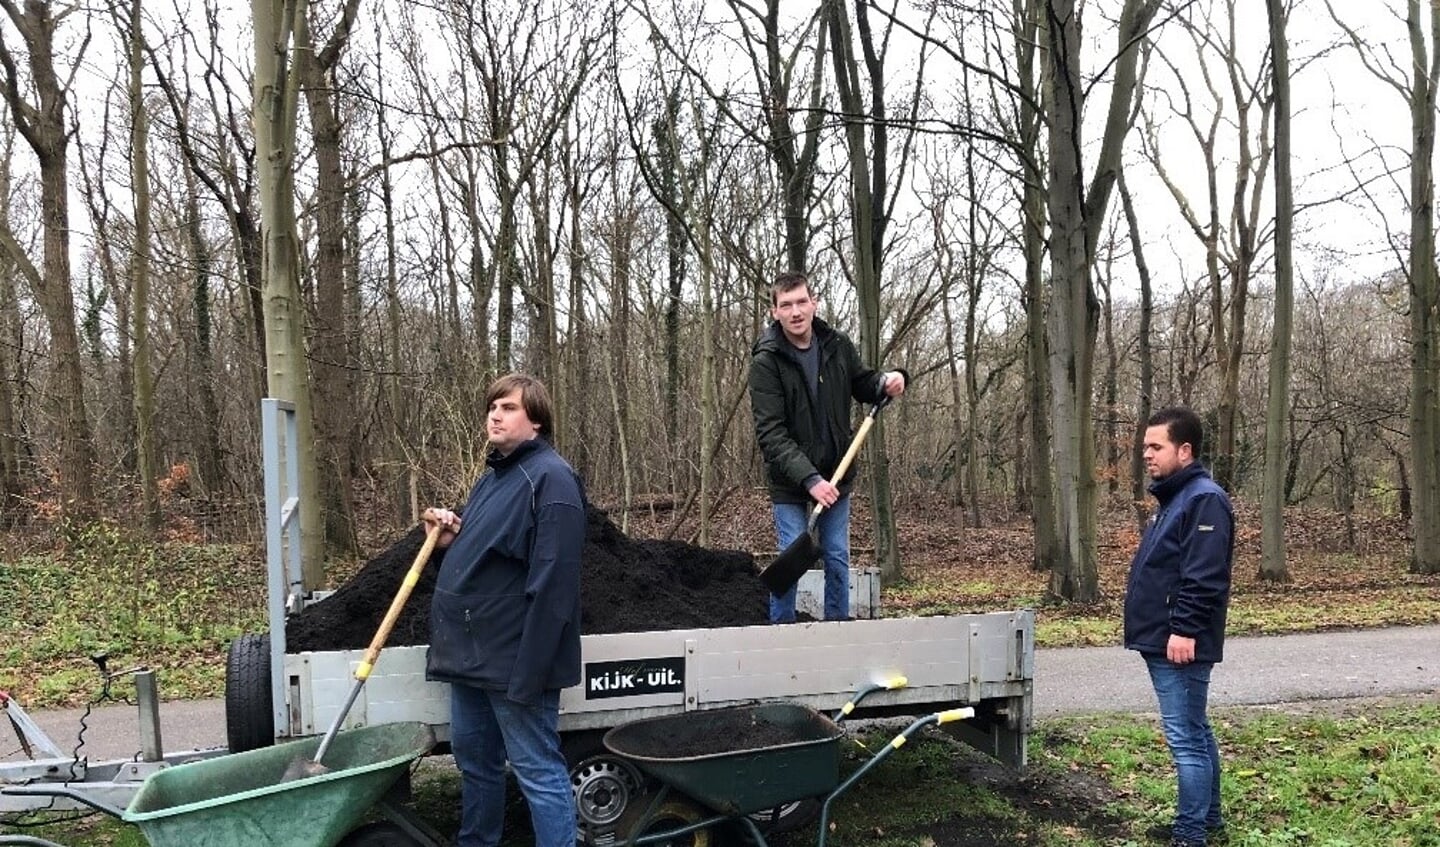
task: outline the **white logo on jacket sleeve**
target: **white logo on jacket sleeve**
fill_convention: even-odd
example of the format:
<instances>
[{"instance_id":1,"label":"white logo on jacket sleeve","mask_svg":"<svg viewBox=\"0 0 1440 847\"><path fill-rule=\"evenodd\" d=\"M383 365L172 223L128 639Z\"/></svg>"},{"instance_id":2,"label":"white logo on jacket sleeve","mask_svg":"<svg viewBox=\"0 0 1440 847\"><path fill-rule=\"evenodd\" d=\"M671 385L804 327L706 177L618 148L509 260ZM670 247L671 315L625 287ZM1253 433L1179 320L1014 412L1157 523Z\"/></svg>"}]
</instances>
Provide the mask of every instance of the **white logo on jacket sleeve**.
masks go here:
<instances>
[{"instance_id":1,"label":"white logo on jacket sleeve","mask_svg":"<svg viewBox=\"0 0 1440 847\"><path fill-rule=\"evenodd\" d=\"M1214 530L1214 525L1199 524L1196 531L1205 532L1209 532Z\"/></svg>"}]
</instances>

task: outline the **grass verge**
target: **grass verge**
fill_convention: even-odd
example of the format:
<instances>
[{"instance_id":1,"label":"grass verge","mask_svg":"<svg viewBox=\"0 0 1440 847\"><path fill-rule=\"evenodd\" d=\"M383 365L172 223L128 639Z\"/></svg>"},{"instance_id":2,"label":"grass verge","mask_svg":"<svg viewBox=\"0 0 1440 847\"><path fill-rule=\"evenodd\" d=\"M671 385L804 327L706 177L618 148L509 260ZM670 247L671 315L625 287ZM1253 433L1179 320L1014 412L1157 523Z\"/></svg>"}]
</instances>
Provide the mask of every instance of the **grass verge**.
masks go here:
<instances>
[{"instance_id":1,"label":"grass verge","mask_svg":"<svg viewBox=\"0 0 1440 847\"><path fill-rule=\"evenodd\" d=\"M1045 721L1031 739L1031 767L1023 776L994 763L935 729L924 733L867 774L833 806L829 844L839 847L925 847L1008 845L1054 847L1141 847L1147 827L1169 820L1175 794L1168 756L1153 716L1101 715ZM1228 768L1223 788L1232 846L1309 845L1329 847L1440 847L1440 795L1433 790L1440 767L1440 703L1415 700L1309 705L1300 714L1255 707L1217 710L1214 721ZM444 831L454 831L459 787L453 770L441 759L424 763L414 783L419 812ZM25 831L76 847L145 847L138 831L101 815ZM892 736L869 731L846 741L845 769L855 769ZM507 811L507 847L530 844L522 805L515 801ZM773 847L798 847L816 843L813 825L790 836L772 838Z\"/></svg>"}]
</instances>

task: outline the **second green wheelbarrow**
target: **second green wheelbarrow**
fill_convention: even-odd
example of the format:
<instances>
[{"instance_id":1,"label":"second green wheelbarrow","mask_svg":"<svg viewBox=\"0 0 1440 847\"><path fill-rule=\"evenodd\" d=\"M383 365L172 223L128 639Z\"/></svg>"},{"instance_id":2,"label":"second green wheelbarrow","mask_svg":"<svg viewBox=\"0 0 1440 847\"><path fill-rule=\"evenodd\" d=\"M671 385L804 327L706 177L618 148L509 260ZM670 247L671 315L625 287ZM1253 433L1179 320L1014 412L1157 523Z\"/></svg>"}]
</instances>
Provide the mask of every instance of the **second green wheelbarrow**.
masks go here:
<instances>
[{"instance_id":1,"label":"second green wheelbarrow","mask_svg":"<svg viewBox=\"0 0 1440 847\"><path fill-rule=\"evenodd\" d=\"M966 707L931 714L917 720L841 782L839 740L845 733L836 722L847 716L864 693L894 685L874 686L861 691L833 720L807 706L788 702L772 702L637 720L611 729L604 737L605 746L661 784L647 804L636 804L637 814L623 822L617 835L625 845L674 845L687 835L694 847L710 844L707 831L725 822L740 826L759 847L767 843L750 815L800 800L822 798L818 845L826 844L831 803L923 727L974 717L974 709Z\"/></svg>"},{"instance_id":2,"label":"second green wheelbarrow","mask_svg":"<svg viewBox=\"0 0 1440 847\"><path fill-rule=\"evenodd\" d=\"M301 755L312 759L321 739L311 738L176 766L151 774L123 811L89 796L81 789L58 785L6 786L4 793L65 796L139 827L151 847L336 847L364 818L413 762L434 746L434 733L425 723L409 722L362 727L338 734L325 758L329 772L292 781L282 779L288 765Z\"/></svg>"}]
</instances>

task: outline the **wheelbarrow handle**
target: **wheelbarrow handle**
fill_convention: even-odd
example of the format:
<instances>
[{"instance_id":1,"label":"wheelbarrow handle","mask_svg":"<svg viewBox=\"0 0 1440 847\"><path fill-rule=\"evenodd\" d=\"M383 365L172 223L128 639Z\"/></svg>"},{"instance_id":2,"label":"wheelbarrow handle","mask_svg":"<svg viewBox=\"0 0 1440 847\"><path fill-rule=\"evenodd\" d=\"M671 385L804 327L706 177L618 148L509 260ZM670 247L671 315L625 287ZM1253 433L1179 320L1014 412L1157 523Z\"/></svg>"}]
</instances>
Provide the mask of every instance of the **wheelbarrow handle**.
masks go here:
<instances>
[{"instance_id":1,"label":"wheelbarrow handle","mask_svg":"<svg viewBox=\"0 0 1440 847\"><path fill-rule=\"evenodd\" d=\"M27 785L0 787L0 794L15 796L33 796L62 797L79 802L95 810L122 820L124 811L120 808L94 798L77 789L66 786Z\"/></svg>"}]
</instances>

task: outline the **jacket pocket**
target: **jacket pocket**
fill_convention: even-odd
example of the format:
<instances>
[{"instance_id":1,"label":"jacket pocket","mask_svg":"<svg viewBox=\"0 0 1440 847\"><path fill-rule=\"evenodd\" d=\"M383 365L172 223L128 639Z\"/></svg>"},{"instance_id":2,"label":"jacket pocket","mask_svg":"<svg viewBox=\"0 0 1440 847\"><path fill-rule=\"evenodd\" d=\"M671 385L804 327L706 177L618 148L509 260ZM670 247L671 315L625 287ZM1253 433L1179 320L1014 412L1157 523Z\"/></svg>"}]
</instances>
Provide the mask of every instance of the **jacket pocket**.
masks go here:
<instances>
[{"instance_id":1,"label":"jacket pocket","mask_svg":"<svg viewBox=\"0 0 1440 847\"><path fill-rule=\"evenodd\" d=\"M436 589L432 599L430 648L427 657L427 676L484 683L505 684L511 672L522 634L526 609L525 594L458 594Z\"/></svg>"}]
</instances>

